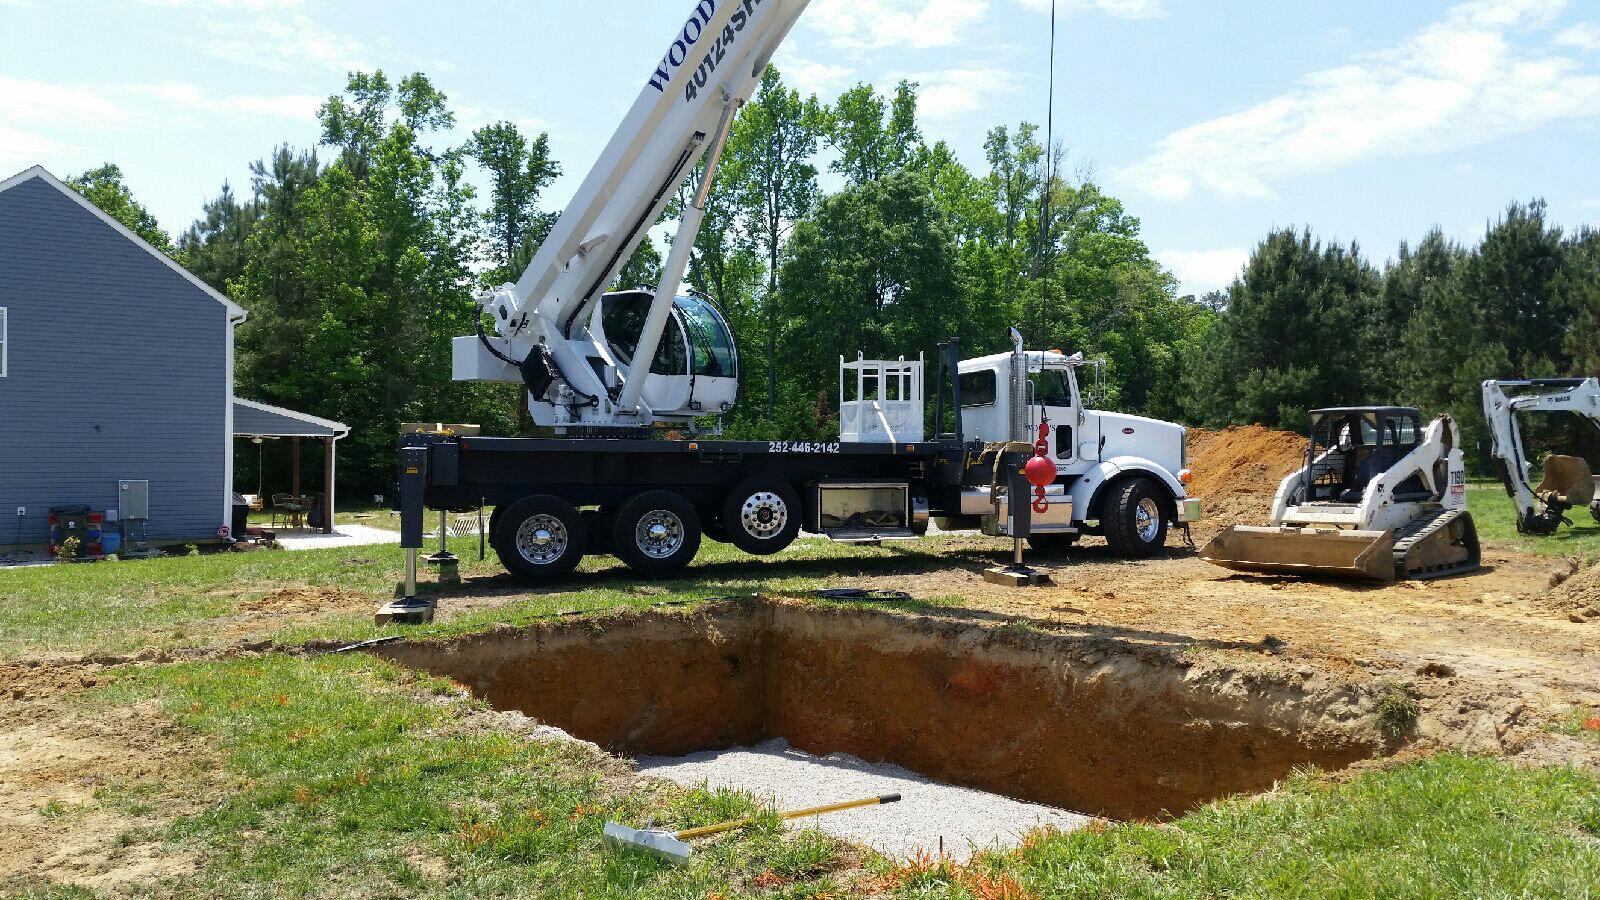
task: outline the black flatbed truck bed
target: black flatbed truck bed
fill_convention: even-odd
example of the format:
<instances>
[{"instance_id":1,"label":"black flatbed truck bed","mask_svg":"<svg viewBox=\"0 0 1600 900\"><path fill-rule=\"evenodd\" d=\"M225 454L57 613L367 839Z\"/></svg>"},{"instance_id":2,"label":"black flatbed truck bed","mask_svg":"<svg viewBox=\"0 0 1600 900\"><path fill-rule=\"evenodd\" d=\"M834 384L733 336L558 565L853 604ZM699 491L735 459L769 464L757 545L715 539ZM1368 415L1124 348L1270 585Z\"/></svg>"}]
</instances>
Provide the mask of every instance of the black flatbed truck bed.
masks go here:
<instances>
[{"instance_id":1,"label":"black flatbed truck bed","mask_svg":"<svg viewBox=\"0 0 1600 900\"><path fill-rule=\"evenodd\" d=\"M402 548L422 548L425 509L465 511L494 506L489 536L506 567L521 579L536 583L567 574L578 560L561 555L545 561L550 532L576 545L580 556L612 552L643 574L672 572L690 562L702 534L760 555L783 550L799 531L823 532L825 506L853 491L852 499L904 496L904 510L882 510L866 524L894 537L923 533L930 515L959 515L963 479L983 446L953 437L901 444L785 441L663 440L616 438L508 438L415 433L400 438L399 506L402 514ZM663 522L686 544L687 555L648 545L647 530Z\"/></svg>"}]
</instances>

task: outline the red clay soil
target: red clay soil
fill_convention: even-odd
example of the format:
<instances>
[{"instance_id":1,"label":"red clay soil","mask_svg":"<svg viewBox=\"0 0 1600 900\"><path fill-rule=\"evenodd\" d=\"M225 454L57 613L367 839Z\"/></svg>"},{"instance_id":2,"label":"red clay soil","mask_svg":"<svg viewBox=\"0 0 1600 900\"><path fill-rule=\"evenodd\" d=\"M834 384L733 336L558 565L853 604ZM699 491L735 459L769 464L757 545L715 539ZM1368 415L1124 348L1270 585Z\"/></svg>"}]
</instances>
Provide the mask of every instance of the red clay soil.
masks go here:
<instances>
[{"instance_id":1,"label":"red clay soil","mask_svg":"<svg viewBox=\"0 0 1600 900\"><path fill-rule=\"evenodd\" d=\"M1230 665L1214 666L1164 648L859 610L821 609L798 603L723 603L685 615L649 614L506 630L449 641L396 645L379 653L457 680L502 709L516 709L618 753L671 755L753 743L777 735L818 756L836 752L903 765L935 779L1095 814L1133 819L1182 812L1227 793L1263 790L1301 765L1340 768L1388 748L1375 723L1376 694L1332 680L1242 674Z\"/></svg>"},{"instance_id":2,"label":"red clay soil","mask_svg":"<svg viewBox=\"0 0 1600 900\"><path fill-rule=\"evenodd\" d=\"M1306 438L1302 435L1251 425L1230 427L1221 431L1193 428L1188 431L1188 463L1194 479L1189 488L1189 494L1204 501L1209 524L1264 524L1280 481L1305 464Z\"/></svg>"}]
</instances>

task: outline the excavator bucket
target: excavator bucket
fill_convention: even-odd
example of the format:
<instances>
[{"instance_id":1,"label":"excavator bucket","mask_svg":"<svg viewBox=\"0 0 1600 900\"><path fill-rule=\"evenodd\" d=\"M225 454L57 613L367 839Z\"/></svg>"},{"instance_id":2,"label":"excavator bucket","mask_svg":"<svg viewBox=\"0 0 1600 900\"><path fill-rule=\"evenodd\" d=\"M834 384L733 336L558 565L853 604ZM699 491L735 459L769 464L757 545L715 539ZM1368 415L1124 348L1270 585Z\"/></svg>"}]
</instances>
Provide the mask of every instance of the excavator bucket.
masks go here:
<instances>
[{"instance_id":1,"label":"excavator bucket","mask_svg":"<svg viewBox=\"0 0 1600 900\"><path fill-rule=\"evenodd\" d=\"M1393 532L1280 527L1233 526L1222 532L1201 551L1201 559L1219 566L1239 571L1306 576L1360 578L1392 583L1397 577Z\"/></svg>"},{"instance_id":2,"label":"excavator bucket","mask_svg":"<svg viewBox=\"0 0 1600 900\"><path fill-rule=\"evenodd\" d=\"M1595 500L1595 479L1587 461L1581 457L1554 455L1545 460L1543 468L1543 480L1534 493L1541 498L1549 497L1557 503L1570 507L1588 506Z\"/></svg>"}]
</instances>

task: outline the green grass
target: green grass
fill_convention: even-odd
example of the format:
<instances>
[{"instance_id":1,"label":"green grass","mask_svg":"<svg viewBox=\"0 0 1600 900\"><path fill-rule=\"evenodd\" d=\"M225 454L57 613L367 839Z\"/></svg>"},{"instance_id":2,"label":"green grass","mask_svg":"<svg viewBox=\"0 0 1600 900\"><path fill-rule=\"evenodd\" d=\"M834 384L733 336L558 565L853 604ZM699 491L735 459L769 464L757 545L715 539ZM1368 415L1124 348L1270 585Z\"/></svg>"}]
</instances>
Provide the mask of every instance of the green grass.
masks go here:
<instances>
[{"instance_id":1,"label":"green grass","mask_svg":"<svg viewBox=\"0 0 1600 900\"><path fill-rule=\"evenodd\" d=\"M174 848L197 856L197 871L163 885L162 893L176 896L641 897L702 898L770 871L803 883L826 875L845 845L812 832L786 836L777 817L738 792L647 787L606 775L591 751L573 744L531 743L517 736L470 727L467 718L477 704L457 698L453 686L366 657L338 656L307 659L285 657L131 670L88 702L121 705L155 697L169 716L214 741L239 789L221 795L201 813L177 820L163 836ZM606 820L693 827L755 814L756 822L731 838L703 845L690 865L678 869L641 854L603 852L598 835Z\"/></svg>"},{"instance_id":2,"label":"green grass","mask_svg":"<svg viewBox=\"0 0 1600 900\"><path fill-rule=\"evenodd\" d=\"M259 551L0 571L0 660L86 653L126 653L148 648L228 646L247 637L295 644L313 640L360 641L396 632L372 625L372 610L397 594L404 556L398 547L379 545L307 551ZM973 550L970 542L933 538L864 549L808 538L777 557L753 558L727 545L707 541L695 563L676 578L643 582L613 558L585 559L578 578L541 591L522 586L506 575L490 549L484 562L477 561L476 541L456 541L465 587L448 589L447 596L504 600L438 625L407 630L412 635L438 635L477 630L494 623L522 624L561 613L627 608L764 592L801 592L859 575L930 571L949 564L982 565L1004 553L1004 542L993 541L993 550ZM218 624L241 616L241 606L288 586L338 590L371 598L371 606L359 605L281 625L268 615L256 616L247 634ZM925 598L925 607L959 605L959 598ZM423 572L422 593L441 594L430 573Z\"/></svg>"},{"instance_id":3,"label":"green grass","mask_svg":"<svg viewBox=\"0 0 1600 900\"><path fill-rule=\"evenodd\" d=\"M1600 884L1600 786L1593 777L1568 770L1516 768L1499 760L1443 755L1339 784L1311 774L1297 777L1271 794L1216 803L1167 826L1133 825L1043 841L998 866L1044 896L1191 897L1482 897L1497 896L1592 897Z\"/></svg>"},{"instance_id":4,"label":"green grass","mask_svg":"<svg viewBox=\"0 0 1600 900\"><path fill-rule=\"evenodd\" d=\"M1563 769L1521 769L1493 759L1438 755L1344 781L1308 772L1267 794L1226 800L1164 825L1130 824L1035 837L1019 852L983 854L968 867L899 865L867 857L867 873L850 871L859 856L815 831L785 834L770 813L728 839L700 844L690 867L672 868L646 856L603 851L598 832L606 819L684 828L756 812L751 798L732 792L689 791L620 778L579 746L538 743L470 726L472 702L459 699L450 685L365 656L224 661L127 670L82 701L92 706L121 706L154 698L179 725L204 735L220 752L227 788L154 837L197 861L194 872L137 890L179 897L405 896L410 897L845 897L880 888L900 897L971 898L984 886L1015 884L1037 897L1294 897L1593 896L1600 881L1600 784L1591 776ZM133 785L124 791L143 805L157 795Z\"/></svg>"},{"instance_id":5,"label":"green grass","mask_svg":"<svg viewBox=\"0 0 1600 900\"><path fill-rule=\"evenodd\" d=\"M1574 523L1573 527L1561 526L1555 534L1544 536L1521 535L1516 531L1517 514L1515 505L1499 481L1478 481L1469 485L1468 506L1482 542L1495 547L1523 553L1555 557L1576 557L1588 562L1600 560L1600 526L1585 509L1571 510L1567 515Z\"/></svg>"}]
</instances>

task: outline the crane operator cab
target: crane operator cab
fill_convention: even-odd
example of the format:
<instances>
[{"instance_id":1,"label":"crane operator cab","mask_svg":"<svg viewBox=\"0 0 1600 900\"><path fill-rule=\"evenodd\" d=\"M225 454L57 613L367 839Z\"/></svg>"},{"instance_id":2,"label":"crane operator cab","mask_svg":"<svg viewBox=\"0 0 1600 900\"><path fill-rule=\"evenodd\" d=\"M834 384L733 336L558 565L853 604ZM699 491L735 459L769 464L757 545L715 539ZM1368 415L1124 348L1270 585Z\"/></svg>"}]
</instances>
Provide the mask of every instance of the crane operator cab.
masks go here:
<instances>
[{"instance_id":1,"label":"crane operator cab","mask_svg":"<svg viewBox=\"0 0 1600 900\"><path fill-rule=\"evenodd\" d=\"M671 317L657 347L642 398L657 416L720 415L733 407L738 389L738 352L727 321L710 301L696 296L677 296L672 308ZM632 372L635 350L655 295L648 291L638 290L604 294L589 331L607 348L624 375Z\"/></svg>"}]
</instances>

